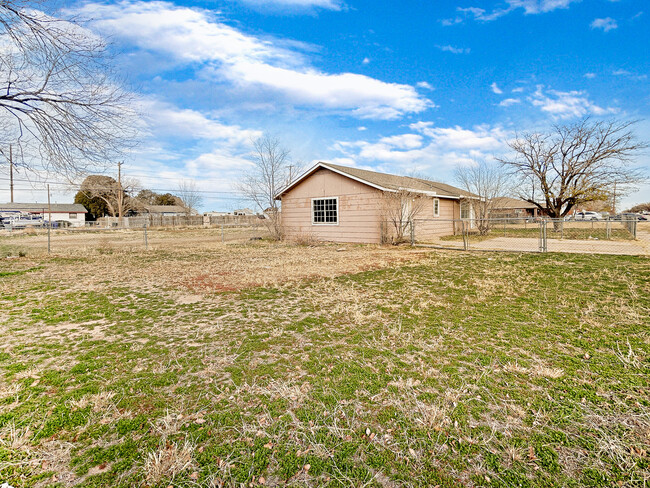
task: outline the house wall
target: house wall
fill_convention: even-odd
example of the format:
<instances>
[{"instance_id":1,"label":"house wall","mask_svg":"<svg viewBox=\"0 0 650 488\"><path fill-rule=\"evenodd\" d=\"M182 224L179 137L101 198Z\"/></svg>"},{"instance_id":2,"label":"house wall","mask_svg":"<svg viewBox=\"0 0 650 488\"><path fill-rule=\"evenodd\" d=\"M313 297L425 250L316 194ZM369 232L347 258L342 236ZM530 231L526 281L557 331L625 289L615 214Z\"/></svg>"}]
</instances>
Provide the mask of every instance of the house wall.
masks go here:
<instances>
[{"instance_id":1,"label":"house wall","mask_svg":"<svg viewBox=\"0 0 650 488\"><path fill-rule=\"evenodd\" d=\"M427 198L421 210L415 217L415 233L418 240L425 240L428 238L434 238L454 234L454 224L453 219L460 219L460 205L458 200L442 198L439 198L440 204L439 216L435 218L434 213L433 204L434 198Z\"/></svg>"},{"instance_id":2,"label":"house wall","mask_svg":"<svg viewBox=\"0 0 650 488\"><path fill-rule=\"evenodd\" d=\"M51 218L52 222L68 222L71 227L84 227L86 219L86 214L82 212L51 212ZM39 212L47 222L49 216L47 210L43 213Z\"/></svg>"},{"instance_id":3,"label":"house wall","mask_svg":"<svg viewBox=\"0 0 650 488\"><path fill-rule=\"evenodd\" d=\"M382 192L369 186L324 168L321 168L298 184L282 196L281 216L286 239L294 239L304 237L311 237L319 240L356 243L377 243L381 241L380 229ZM338 197L338 225L312 224L312 198Z\"/></svg>"}]
</instances>

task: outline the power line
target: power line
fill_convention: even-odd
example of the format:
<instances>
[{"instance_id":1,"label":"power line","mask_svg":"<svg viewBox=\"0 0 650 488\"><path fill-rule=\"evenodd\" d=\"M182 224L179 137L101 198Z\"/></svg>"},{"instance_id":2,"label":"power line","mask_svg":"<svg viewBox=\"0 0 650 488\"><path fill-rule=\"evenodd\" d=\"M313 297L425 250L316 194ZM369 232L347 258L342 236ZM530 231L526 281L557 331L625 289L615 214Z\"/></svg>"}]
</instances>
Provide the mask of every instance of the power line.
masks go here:
<instances>
[{"instance_id":1,"label":"power line","mask_svg":"<svg viewBox=\"0 0 650 488\"><path fill-rule=\"evenodd\" d=\"M48 184L68 187L71 191L76 190L80 191L82 186L81 184L74 184L62 182L48 182L47 180L35 181L23 179L14 179L14 182L18 181L27 183L47 185ZM245 196L241 192L231 191L205 190L193 190L194 193L215 194L238 195ZM142 188L157 192L167 192L171 193L180 191L177 189L147 188ZM89 190L114 190L114 187L106 187L102 186L98 187L92 186L94 187L85 187ZM14 188L18 190L30 190L39 191L39 189L33 188ZM0 178L1 181L9 181L9 178Z\"/></svg>"}]
</instances>

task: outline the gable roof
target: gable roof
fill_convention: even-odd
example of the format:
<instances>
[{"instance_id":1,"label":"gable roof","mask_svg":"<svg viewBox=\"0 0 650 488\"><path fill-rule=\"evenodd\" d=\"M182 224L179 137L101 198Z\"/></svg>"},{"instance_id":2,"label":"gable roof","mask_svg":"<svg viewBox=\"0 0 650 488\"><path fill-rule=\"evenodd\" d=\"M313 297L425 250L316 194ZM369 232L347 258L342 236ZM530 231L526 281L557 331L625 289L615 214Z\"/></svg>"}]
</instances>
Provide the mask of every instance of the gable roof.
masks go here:
<instances>
[{"instance_id":1,"label":"gable roof","mask_svg":"<svg viewBox=\"0 0 650 488\"><path fill-rule=\"evenodd\" d=\"M285 193L319 169L324 168L383 191L394 192L402 190L412 191L416 193L422 193L431 196L436 196L447 198L476 197L476 195L444 183L435 182L419 178L382 173L350 167L332 164L323 162L319 162L298 178L278 193L275 198L278 199Z\"/></svg>"},{"instance_id":2,"label":"gable roof","mask_svg":"<svg viewBox=\"0 0 650 488\"><path fill-rule=\"evenodd\" d=\"M18 211L36 213L48 212L48 203L7 203L5 204L0 204L0 211ZM52 213L87 213L86 208L80 204L58 204L54 203L50 205Z\"/></svg>"},{"instance_id":3,"label":"gable roof","mask_svg":"<svg viewBox=\"0 0 650 488\"><path fill-rule=\"evenodd\" d=\"M519 199L512 198L508 197L497 197L493 199L495 209L534 209L538 208L535 204Z\"/></svg>"}]
</instances>

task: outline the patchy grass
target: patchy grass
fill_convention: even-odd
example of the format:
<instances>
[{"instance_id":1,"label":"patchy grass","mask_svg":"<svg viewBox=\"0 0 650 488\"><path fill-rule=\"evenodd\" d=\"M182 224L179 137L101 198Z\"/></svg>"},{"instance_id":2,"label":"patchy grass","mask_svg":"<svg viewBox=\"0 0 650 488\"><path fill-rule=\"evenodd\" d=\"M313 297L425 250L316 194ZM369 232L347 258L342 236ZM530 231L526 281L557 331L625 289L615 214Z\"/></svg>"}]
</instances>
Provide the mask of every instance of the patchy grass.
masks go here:
<instances>
[{"instance_id":1,"label":"patchy grass","mask_svg":"<svg viewBox=\"0 0 650 488\"><path fill-rule=\"evenodd\" d=\"M650 478L650 337L650 260L636 257L568 255L429 253L367 247L295 247L262 243L187 250L102 254L16 259L0 263L0 397L0 480L15 486L278 486L576 486L643 486Z\"/></svg>"}]
</instances>

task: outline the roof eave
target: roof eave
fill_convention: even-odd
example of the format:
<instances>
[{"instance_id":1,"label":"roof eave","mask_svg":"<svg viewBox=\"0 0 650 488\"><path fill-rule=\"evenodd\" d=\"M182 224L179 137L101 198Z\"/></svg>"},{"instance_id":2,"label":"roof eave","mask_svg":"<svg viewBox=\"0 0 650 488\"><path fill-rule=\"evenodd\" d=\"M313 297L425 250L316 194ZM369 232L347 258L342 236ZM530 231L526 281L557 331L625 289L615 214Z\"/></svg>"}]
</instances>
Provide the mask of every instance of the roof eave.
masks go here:
<instances>
[{"instance_id":1,"label":"roof eave","mask_svg":"<svg viewBox=\"0 0 650 488\"><path fill-rule=\"evenodd\" d=\"M290 183L279 191L274 197L275 200L281 200L281 196L313 173L318 169L322 167L338 174L359 182L382 191L392 192L396 192L396 190L387 188L381 186L339 170L330 166L326 163L322 162L318 162L294 181Z\"/></svg>"}]
</instances>

